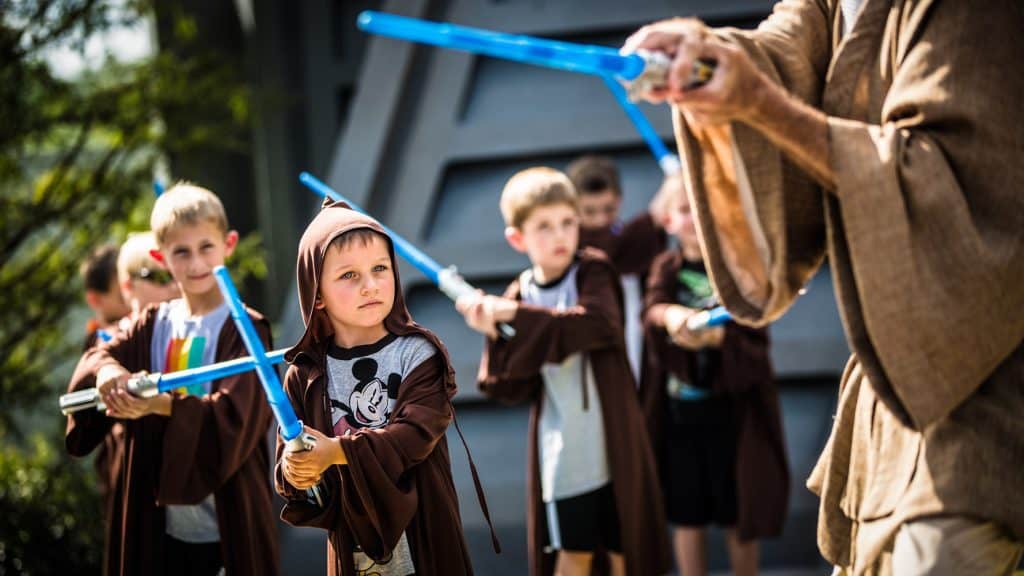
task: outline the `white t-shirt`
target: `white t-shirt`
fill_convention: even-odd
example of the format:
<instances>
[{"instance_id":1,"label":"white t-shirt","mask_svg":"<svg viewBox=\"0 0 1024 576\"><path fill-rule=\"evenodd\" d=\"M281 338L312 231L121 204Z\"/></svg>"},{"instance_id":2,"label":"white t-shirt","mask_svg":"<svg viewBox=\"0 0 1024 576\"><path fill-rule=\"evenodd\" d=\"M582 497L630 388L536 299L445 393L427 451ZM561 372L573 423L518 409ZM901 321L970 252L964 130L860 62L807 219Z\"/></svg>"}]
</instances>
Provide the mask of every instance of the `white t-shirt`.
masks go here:
<instances>
[{"instance_id":1,"label":"white t-shirt","mask_svg":"<svg viewBox=\"0 0 1024 576\"><path fill-rule=\"evenodd\" d=\"M169 373L215 363L218 340L222 328L229 315L229 309L226 303L203 316L189 316L183 300L178 299L160 304L151 342L151 372ZM197 505L170 505L166 507L165 532L178 540L193 543L209 543L220 541L214 494L210 495ZM176 394L204 396L211 391L211 382L205 382L174 390ZM181 466L190 466L190 462L181 462Z\"/></svg>"},{"instance_id":2,"label":"white t-shirt","mask_svg":"<svg viewBox=\"0 0 1024 576\"><path fill-rule=\"evenodd\" d=\"M588 406L584 411L581 384L583 355L576 352L559 364L550 363L543 366L541 371L544 387L539 423L538 446L540 456L542 501L547 502L572 497L594 490L608 483L610 478L605 445L605 434L601 403L590 362L585 366ZM520 276L521 298L523 302L556 310L563 310L575 306L578 300L577 279L578 264L573 264L561 278L545 285L536 284L530 269Z\"/></svg>"}]
</instances>

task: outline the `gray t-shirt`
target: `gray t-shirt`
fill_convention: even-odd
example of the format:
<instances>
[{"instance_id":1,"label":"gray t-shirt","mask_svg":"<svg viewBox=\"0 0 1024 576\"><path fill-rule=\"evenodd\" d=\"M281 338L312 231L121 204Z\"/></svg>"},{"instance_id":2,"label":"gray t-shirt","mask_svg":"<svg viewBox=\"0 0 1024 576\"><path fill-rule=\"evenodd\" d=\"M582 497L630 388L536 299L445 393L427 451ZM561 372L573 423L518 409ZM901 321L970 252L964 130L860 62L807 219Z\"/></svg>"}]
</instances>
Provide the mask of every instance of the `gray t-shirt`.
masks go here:
<instances>
[{"instance_id":1,"label":"gray t-shirt","mask_svg":"<svg viewBox=\"0 0 1024 576\"><path fill-rule=\"evenodd\" d=\"M605 432L600 398L597 392L591 364L586 362L586 379L588 406L584 411L581 384L583 355L576 352L559 364L549 363L542 367L541 374L544 384L538 439L540 457L542 500L546 502L572 497L597 489L609 482L610 478L605 445ZM577 305L578 295L576 281L578 265L574 263L562 278L545 285L537 284L530 269L520 276L521 298L523 302L556 310L564 310Z\"/></svg>"},{"instance_id":2,"label":"gray t-shirt","mask_svg":"<svg viewBox=\"0 0 1024 576\"><path fill-rule=\"evenodd\" d=\"M328 386L334 436L351 435L364 428L374 429L384 427L390 422L393 409L402 383L418 366L438 353L432 343L422 336L398 336L390 334L375 343L351 348L329 347L327 360ZM381 576L407 576L415 573L407 538L404 532L390 558L383 563L374 561L357 549L354 554L354 562L358 573L372 573Z\"/></svg>"},{"instance_id":3,"label":"gray t-shirt","mask_svg":"<svg viewBox=\"0 0 1024 576\"><path fill-rule=\"evenodd\" d=\"M230 312L226 303L206 315L190 317L183 300L178 299L160 304L151 342L151 372L168 373L215 363L219 335ZM207 543L220 541L214 495L212 494L196 505L167 505L165 528L166 533L179 540L192 543ZM203 396L210 392L212 382L205 382L176 390L176 394ZM192 464L183 461L180 465L187 466Z\"/></svg>"}]
</instances>

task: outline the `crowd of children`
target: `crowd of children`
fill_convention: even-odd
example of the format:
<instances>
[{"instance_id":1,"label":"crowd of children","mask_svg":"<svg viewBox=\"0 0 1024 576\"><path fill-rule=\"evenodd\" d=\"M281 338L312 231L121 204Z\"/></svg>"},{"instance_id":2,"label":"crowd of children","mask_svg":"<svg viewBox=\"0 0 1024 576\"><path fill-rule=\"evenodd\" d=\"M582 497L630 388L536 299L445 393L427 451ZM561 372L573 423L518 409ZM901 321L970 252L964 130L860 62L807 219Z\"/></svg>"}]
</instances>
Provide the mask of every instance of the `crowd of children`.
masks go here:
<instances>
[{"instance_id":1,"label":"crowd of children","mask_svg":"<svg viewBox=\"0 0 1024 576\"><path fill-rule=\"evenodd\" d=\"M274 466L266 439L272 423L271 409L253 371L142 399L127 391L130 377L183 370L248 354L212 275L238 243L217 196L201 187L181 182L159 197L151 214L151 232L131 236L120 249L105 246L83 268L88 300L97 318L68 390L96 387L106 409L69 415L65 444L70 455L95 453L107 524L104 574L279 574L273 487L287 501L280 517L290 524L327 530L329 574L394 576L472 574L445 435L454 418L455 373L446 348L434 333L414 321L405 305L392 243L380 224L340 203L327 202L302 235L295 267L304 334L287 352L284 390L315 444L307 451L292 451L279 439ZM609 157L585 156L570 164L566 173L540 166L517 173L507 183L499 201L508 245L529 257L530 267L514 279L502 296L472 293L455 302L468 325L486 338L477 383L488 399L531 405L527 463L527 533L530 574L666 574L672 571L672 550L681 575L705 574L703 530L712 523L726 528L735 573L757 573L757 539L778 534L786 511L788 473L765 330L733 325L691 332L685 320L717 303L702 263L689 204L677 178L667 178L645 212L623 225L619 217L623 193L617 167ZM248 310L266 346L270 343L269 324L258 312ZM499 323L510 324L516 336L499 337ZM306 491L317 485L320 502Z\"/></svg>"}]
</instances>

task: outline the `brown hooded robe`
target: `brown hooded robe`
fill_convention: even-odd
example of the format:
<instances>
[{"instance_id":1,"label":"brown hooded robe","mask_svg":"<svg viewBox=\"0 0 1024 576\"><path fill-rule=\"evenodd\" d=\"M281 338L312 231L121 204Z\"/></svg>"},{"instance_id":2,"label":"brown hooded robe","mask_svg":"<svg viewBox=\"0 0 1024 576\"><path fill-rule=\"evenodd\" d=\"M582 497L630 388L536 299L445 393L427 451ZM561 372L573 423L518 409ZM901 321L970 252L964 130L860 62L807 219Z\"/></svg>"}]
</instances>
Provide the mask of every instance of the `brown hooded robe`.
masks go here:
<instances>
[{"instance_id":1,"label":"brown hooded robe","mask_svg":"<svg viewBox=\"0 0 1024 576\"><path fill-rule=\"evenodd\" d=\"M728 398L736 427L737 534L745 540L778 536L782 532L788 506L789 476L778 394L773 377L767 328L751 328L728 321L720 351L720 362L711 390ZM678 304L677 297L680 283L678 274L684 263L682 250L676 249L661 254L651 266L645 300L645 365L640 397L656 455L662 463L666 444L665 422L668 399L666 384L670 372L683 381L689 381L694 358L693 352L672 344L663 325L655 325L652 307L658 304Z\"/></svg>"},{"instance_id":2,"label":"brown hooded robe","mask_svg":"<svg viewBox=\"0 0 1024 576\"><path fill-rule=\"evenodd\" d=\"M577 277L578 299L576 306L562 312L521 303L511 324L517 335L511 340L487 341L481 363L479 380L480 390L489 397L509 404L530 401L531 409L527 463L527 533L530 573L535 576L553 574L555 555L545 552L547 524L541 496L537 439L543 382L540 373L543 364L563 362L570 355L582 352L591 363L601 404L609 466L620 524L621 543L628 574L658 575L669 571L671 563L662 495L645 423L637 401L635 384L626 357L622 320L622 293L618 275L606 256L595 249L584 249L579 254ZM519 300L520 295L518 279L506 289L505 297Z\"/></svg>"},{"instance_id":3,"label":"brown hooded robe","mask_svg":"<svg viewBox=\"0 0 1024 576\"><path fill-rule=\"evenodd\" d=\"M405 305L393 247L389 244L395 279L395 302L383 324L389 333L400 336L421 335L431 342L439 353L419 366L401 383L390 421L384 428L362 430L341 440L348 463L324 471L322 485L327 490L323 509L316 506L284 479L280 464L285 445L278 439L275 483L277 491L288 501L280 516L291 525L323 528L328 531L328 575L355 576L352 553L357 542L370 558L386 558L406 532L417 576L440 576L472 574L471 561L463 533L445 433L455 414L450 400L456 392L455 373L444 344L433 333L413 322ZM297 270L299 298L306 330L299 342L285 356L290 365L284 386L299 418L307 425L333 437L327 390L326 352L333 339L333 328L325 313L314 308L325 255L331 241L346 232L366 227L387 237L379 223L340 204L328 203L308 226L300 242ZM474 467L473 476L485 517L490 521ZM492 539L497 552L498 546L492 527Z\"/></svg>"},{"instance_id":4,"label":"brown hooded robe","mask_svg":"<svg viewBox=\"0 0 1024 576\"><path fill-rule=\"evenodd\" d=\"M213 493L216 502L221 552L227 574L274 575L278 573L277 525L272 510L272 497L269 479L269 448L265 437L273 417L255 371L213 381L210 394L202 397L175 395L171 417L150 415L134 420L124 420L125 436L117 485L122 491L120 500L113 503L115 513L107 518L106 575L160 574L164 565L165 505L195 505ZM86 353L77 365L68 388L69 392L94 387L96 373L104 365L118 363L131 372L151 370L150 346L158 307L152 306L125 332ZM69 415L65 441L69 454L84 457L102 443L116 420L92 409ZM220 362L248 355L234 323L226 321L218 338L216 360ZM270 347L270 327L262 315L250 309L249 313L265 346Z\"/></svg>"}]
</instances>

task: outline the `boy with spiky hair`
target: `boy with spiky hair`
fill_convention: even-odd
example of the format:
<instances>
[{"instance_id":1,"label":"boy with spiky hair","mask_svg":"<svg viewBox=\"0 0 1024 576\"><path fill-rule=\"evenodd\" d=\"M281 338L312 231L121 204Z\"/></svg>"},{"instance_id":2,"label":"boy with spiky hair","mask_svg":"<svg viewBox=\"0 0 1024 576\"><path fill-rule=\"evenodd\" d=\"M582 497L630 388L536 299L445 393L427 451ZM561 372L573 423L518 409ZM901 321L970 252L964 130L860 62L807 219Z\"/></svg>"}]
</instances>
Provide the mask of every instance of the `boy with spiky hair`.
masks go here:
<instances>
[{"instance_id":1,"label":"boy with spiky hair","mask_svg":"<svg viewBox=\"0 0 1024 576\"><path fill-rule=\"evenodd\" d=\"M130 327L84 355L72 376L69 392L96 386L107 412L81 411L68 416L65 447L74 456L85 456L97 447L117 421L125 427L125 448L121 456L125 494L108 527L105 574L278 574L277 540L269 480L269 448L265 438L273 416L254 371L147 398L136 398L125 388L130 377L148 372L170 372L246 356L247 352L212 273L232 253L239 237L228 226L222 203L212 192L191 184L178 184L158 198L150 218L162 261L178 285L183 297L146 308ZM269 324L258 312L248 311L266 347L270 345Z\"/></svg>"}]
</instances>

